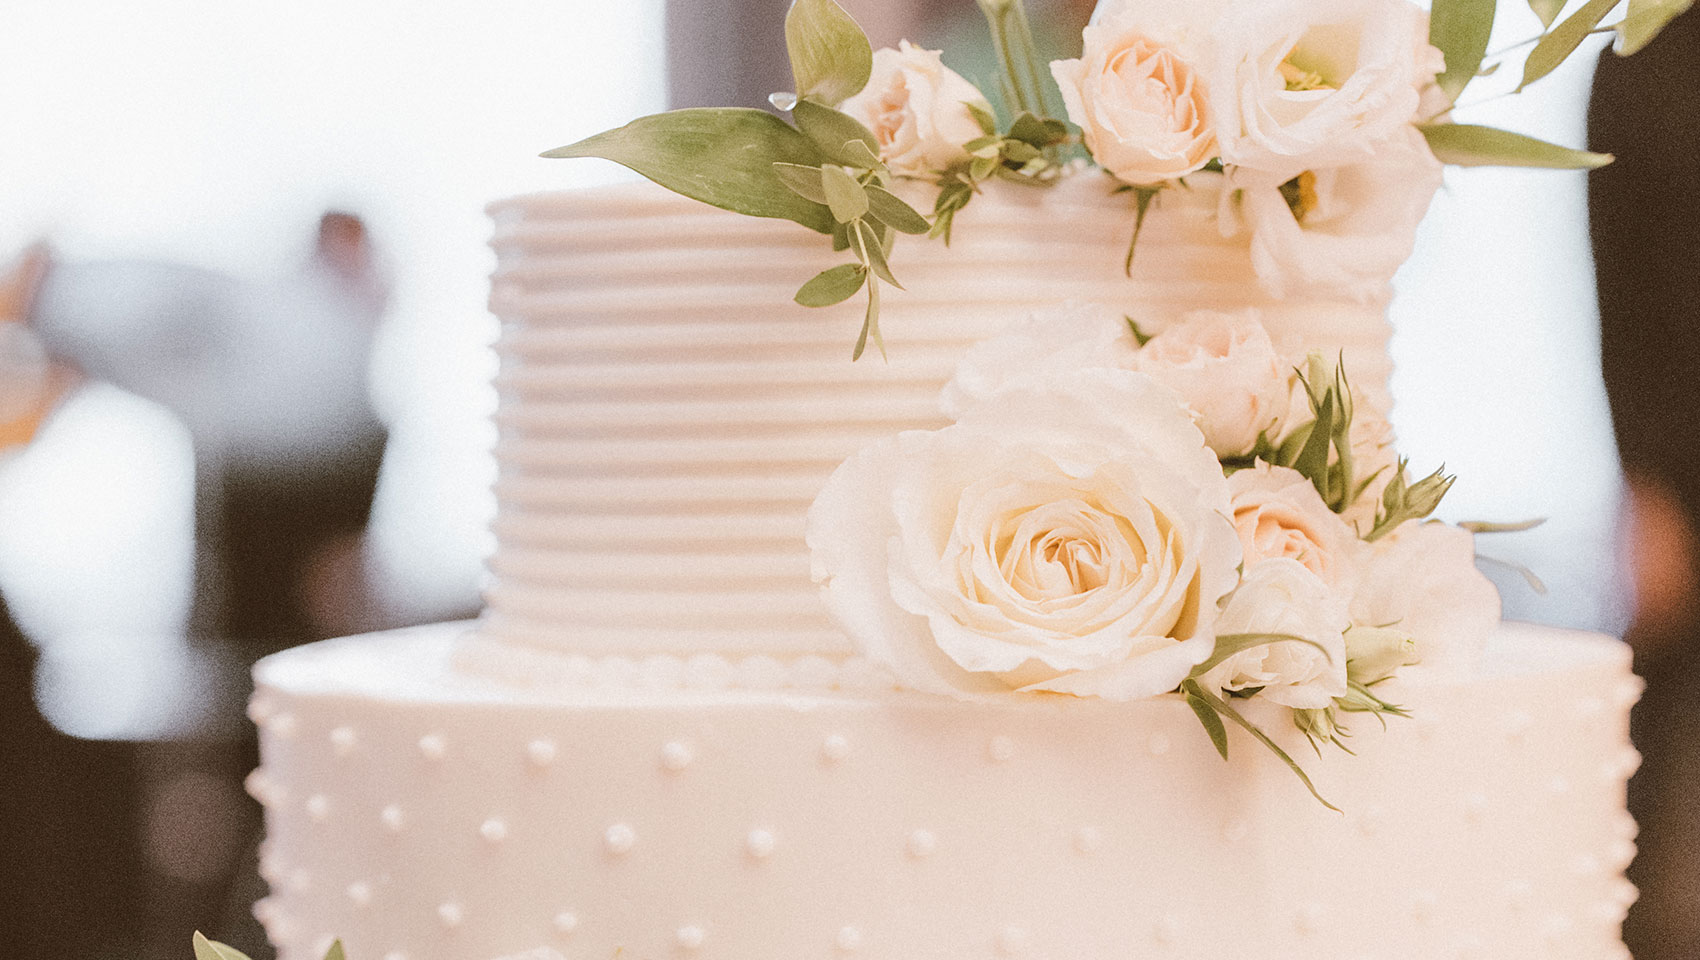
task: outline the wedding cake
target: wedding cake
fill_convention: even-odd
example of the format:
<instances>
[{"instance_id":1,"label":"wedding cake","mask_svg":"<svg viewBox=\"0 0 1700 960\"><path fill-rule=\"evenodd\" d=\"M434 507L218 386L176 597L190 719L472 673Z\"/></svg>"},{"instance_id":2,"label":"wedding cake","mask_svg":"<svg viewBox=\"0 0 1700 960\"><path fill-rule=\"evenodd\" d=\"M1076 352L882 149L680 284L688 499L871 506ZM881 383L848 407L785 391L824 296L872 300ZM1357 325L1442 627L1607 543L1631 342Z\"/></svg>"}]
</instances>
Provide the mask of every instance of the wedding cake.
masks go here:
<instances>
[{"instance_id":1,"label":"wedding cake","mask_svg":"<svg viewBox=\"0 0 1700 960\"><path fill-rule=\"evenodd\" d=\"M249 785L268 813L260 917L285 960L318 959L337 937L358 960L491 960L508 956L730 960L1195 957L1240 951L1264 960L1620 959L1635 825L1625 810L1628 711L1641 689L1615 639L1499 621L1498 594L1474 568L1475 536L1497 528L1429 520L1452 479L1410 474L1386 426L1390 281L1449 158L1597 157L1448 127L1454 50L1405 0L1128 5L1099 13L1080 59L1052 64L1072 128L1036 109L1032 72L1010 67L1002 118L929 50L869 50L858 28L830 0L800 0L790 16L797 128L757 111L677 111L559 151L616 158L656 181L497 202L493 310L502 321L496 533L488 611L481 621L324 642L263 661L252 706L265 758ZM1003 47L1025 43L1019 5L987 4Z\"/></svg>"}]
</instances>

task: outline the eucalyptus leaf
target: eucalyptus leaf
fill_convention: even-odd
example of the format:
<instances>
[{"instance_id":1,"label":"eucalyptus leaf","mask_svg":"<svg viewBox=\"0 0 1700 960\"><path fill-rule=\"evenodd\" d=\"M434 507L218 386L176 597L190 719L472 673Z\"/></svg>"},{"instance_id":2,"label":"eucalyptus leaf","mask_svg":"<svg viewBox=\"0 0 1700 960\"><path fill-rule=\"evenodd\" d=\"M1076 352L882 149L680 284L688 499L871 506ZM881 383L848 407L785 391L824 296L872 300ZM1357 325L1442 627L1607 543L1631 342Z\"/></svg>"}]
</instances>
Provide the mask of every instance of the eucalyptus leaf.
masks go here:
<instances>
[{"instance_id":1,"label":"eucalyptus leaf","mask_svg":"<svg viewBox=\"0 0 1700 960\"><path fill-rule=\"evenodd\" d=\"M696 200L746 215L791 220L822 233L831 233L835 222L827 206L804 199L786 187L772 168L776 162L818 167L823 159L819 150L803 135L772 114L753 108L692 108L643 117L623 126L544 153L547 158L599 157L622 164L662 186Z\"/></svg>"},{"instance_id":2,"label":"eucalyptus leaf","mask_svg":"<svg viewBox=\"0 0 1700 960\"><path fill-rule=\"evenodd\" d=\"M879 324L880 304L880 293L878 280L870 278L868 282L868 301L863 325L853 350L852 362L861 358L871 335L883 358L888 360Z\"/></svg>"},{"instance_id":3,"label":"eucalyptus leaf","mask_svg":"<svg viewBox=\"0 0 1700 960\"><path fill-rule=\"evenodd\" d=\"M1207 702L1189 691L1185 693L1186 702L1198 719L1223 760L1228 760L1228 743L1226 730L1221 718Z\"/></svg>"},{"instance_id":4,"label":"eucalyptus leaf","mask_svg":"<svg viewBox=\"0 0 1700 960\"><path fill-rule=\"evenodd\" d=\"M1495 18L1496 0L1433 0L1430 18L1429 42L1444 53L1445 71L1437 77L1437 85L1454 101L1476 75L1486 53Z\"/></svg>"},{"instance_id":5,"label":"eucalyptus leaf","mask_svg":"<svg viewBox=\"0 0 1700 960\"><path fill-rule=\"evenodd\" d=\"M1331 663L1334 657L1323 644L1311 639L1289 634L1261 633L1243 633L1239 634L1221 634L1216 637L1213 652L1210 658L1193 668L1189 676L1193 678L1200 677L1232 657L1247 650L1276 643L1293 642L1311 646L1322 652Z\"/></svg>"},{"instance_id":6,"label":"eucalyptus leaf","mask_svg":"<svg viewBox=\"0 0 1700 960\"><path fill-rule=\"evenodd\" d=\"M1343 812L1321 796L1311 779L1295 761L1259 727L1244 718L1229 704L1205 690L1194 680L1189 679L1183 683L1183 690L1187 693L1190 704L1192 698L1196 697L1222 717L1234 723L1250 734L1278 757L1301 781L1315 799L1325 807L1337 813Z\"/></svg>"},{"instance_id":7,"label":"eucalyptus leaf","mask_svg":"<svg viewBox=\"0 0 1700 960\"><path fill-rule=\"evenodd\" d=\"M877 171L883 174L887 172L886 166L880 159L874 149L861 139L851 139L843 142L840 154L848 158L847 165L861 169Z\"/></svg>"},{"instance_id":8,"label":"eucalyptus leaf","mask_svg":"<svg viewBox=\"0 0 1700 960\"><path fill-rule=\"evenodd\" d=\"M1540 20L1544 28L1550 28L1566 4L1566 0L1528 0L1530 8Z\"/></svg>"},{"instance_id":9,"label":"eucalyptus leaf","mask_svg":"<svg viewBox=\"0 0 1700 960\"><path fill-rule=\"evenodd\" d=\"M1573 14L1551 29L1537 44L1525 61L1523 77L1517 89L1519 91L1549 74L1567 59L1621 0L1590 0Z\"/></svg>"},{"instance_id":10,"label":"eucalyptus leaf","mask_svg":"<svg viewBox=\"0 0 1700 960\"><path fill-rule=\"evenodd\" d=\"M800 288L795 296L795 302L808 307L824 307L843 302L859 291L866 281L867 271L860 263L848 263L822 271Z\"/></svg>"},{"instance_id":11,"label":"eucalyptus leaf","mask_svg":"<svg viewBox=\"0 0 1700 960\"><path fill-rule=\"evenodd\" d=\"M876 277L899 289L903 289L901 284L896 281L888 264L884 246L880 234L864 220L857 220L852 223L852 228L859 236L858 246L864 253L868 267Z\"/></svg>"},{"instance_id":12,"label":"eucalyptus leaf","mask_svg":"<svg viewBox=\"0 0 1700 960\"><path fill-rule=\"evenodd\" d=\"M864 188L869 204L869 212L872 217L900 232L912 235L927 234L931 227L926 218L899 197L882 187L870 184Z\"/></svg>"},{"instance_id":13,"label":"eucalyptus leaf","mask_svg":"<svg viewBox=\"0 0 1700 960\"><path fill-rule=\"evenodd\" d=\"M821 168L788 163L773 163L773 170L784 185L798 195L813 202L823 204L828 202L822 182Z\"/></svg>"},{"instance_id":14,"label":"eucalyptus leaf","mask_svg":"<svg viewBox=\"0 0 1700 960\"><path fill-rule=\"evenodd\" d=\"M1469 124L1431 124L1420 127L1432 151L1444 163L1462 166L1501 166L1552 169L1594 169L1612 162L1612 155L1572 149L1501 129Z\"/></svg>"},{"instance_id":15,"label":"eucalyptus leaf","mask_svg":"<svg viewBox=\"0 0 1700 960\"><path fill-rule=\"evenodd\" d=\"M1458 522L1458 526L1475 534L1486 534L1522 532L1536 528L1544 524L1547 518L1533 518L1528 520L1512 522L1468 521Z\"/></svg>"},{"instance_id":16,"label":"eucalyptus leaf","mask_svg":"<svg viewBox=\"0 0 1700 960\"><path fill-rule=\"evenodd\" d=\"M861 91L868 81L872 68L872 49L864 31L846 11L832 0L795 0L785 19L786 44L798 95L833 106Z\"/></svg>"},{"instance_id":17,"label":"eucalyptus leaf","mask_svg":"<svg viewBox=\"0 0 1700 960\"><path fill-rule=\"evenodd\" d=\"M344 949L340 939L333 941L330 947L328 948L323 960L346 960Z\"/></svg>"},{"instance_id":18,"label":"eucalyptus leaf","mask_svg":"<svg viewBox=\"0 0 1700 960\"><path fill-rule=\"evenodd\" d=\"M1638 52L1654 40L1670 21L1692 7L1694 0L1629 0L1627 12L1623 20L1618 24L1614 50L1619 56L1629 56Z\"/></svg>"},{"instance_id":19,"label":"eucalyptus leaf","mask_svg":"<svg viewBox=\"0 0 1700 960\"><path fill-rule=\"evenodd\" d=\"M833 217L840 223L851 223L868 212L869 202L865 189L859 182L842 168L827 164L820 169L822 188Z\"/></svg>"},{"instance_id":20,"label":"eucalyptus leaf","mask_svg":"<svg viewBox=\"0 0 1700 960\"><path fill-rule=\"evenodd\" d=\"M1007 134L1007 138L1023 142L1037 148L1049 146L1059 142L1067 136L1067 129L1056 121L1042 119L1029 112L1022 112L1015 117Z\"/></svg>"},{"instance_id":21,"label":"eucalyptus leaf","mask_svg":"<svg viewBox=\"0 0 1700 960\"><path fill-rule=\"evenodd\" d=\"M857 120L835 109L804 98L798 102L792 113L798 128L816 147L824 157L835 163L867 168L863 159L871 154L877 160L878 144L872 133ZM869 153L846 151L846 141L859 140L869 149Z\"/></svg>"},{"instance_id":22,"label":"eucalyptus leaf","mask_svg":"<svg viewBox=\"0 0 1700 960\"><path fill-rule=\"evenodd\" d=\"M247 955L236 949L220 942L210 940L197 930L192 937L192 942L195 960L249 960Z\"/></svg>"},{"instance_id":23,"label":"eucalyptus leaf","mask_svg":"<svg viewBox=\"0 0 1700 960\"><path fill-rule=\"evenodd\" d=\"M990 176L999 164L999 160L995 157L977 157L970 163L970 174L974 180L984 180Z\"/></svg>"}]
</instances>

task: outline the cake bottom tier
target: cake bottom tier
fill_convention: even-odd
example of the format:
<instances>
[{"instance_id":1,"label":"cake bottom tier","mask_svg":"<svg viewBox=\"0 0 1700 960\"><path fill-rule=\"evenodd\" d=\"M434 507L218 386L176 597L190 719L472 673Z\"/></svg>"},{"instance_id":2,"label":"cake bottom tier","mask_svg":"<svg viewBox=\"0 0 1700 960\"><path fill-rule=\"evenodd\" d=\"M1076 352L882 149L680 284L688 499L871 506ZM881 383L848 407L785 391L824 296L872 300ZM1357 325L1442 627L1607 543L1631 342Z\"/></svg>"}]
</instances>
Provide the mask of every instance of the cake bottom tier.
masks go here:
<instances>
[{"instance_id":1,"label":"cake bottom tier","mask_svg":"<svg viewBox=\"0 0 1700 960\"><path fill-rule=\"evenodd\" d=\"M1508 624L1493 641L1482 676L1461 684L1411 678L1389 694L1415 711L1411 720L1357 718L1348 755L1330 747L1318 755L1278 716L1263 719L1343 814L1324 809L1276 758L1235 729L1225 763L1180 700L1121 704L1053 697L974 705L898 692L693 687L658 669L576 688L515 686L457 672L453 646L475 625L461 624L319 643L262 662L252 711L262 727L263 765L250 784L268 810L262 868L273 891L256 909L285 960L316 960L334 935L354 960L485 960L548 946L570 960L800 960L864 957L886 960L1245 958L1256 960L1622 960L1619 927L1635 892L1621 873L1635 851L1624 786L1638 759L1627 740L1627 714L1640 689L1623 646L1605 637Z\"/></svg>"}]
</instances>

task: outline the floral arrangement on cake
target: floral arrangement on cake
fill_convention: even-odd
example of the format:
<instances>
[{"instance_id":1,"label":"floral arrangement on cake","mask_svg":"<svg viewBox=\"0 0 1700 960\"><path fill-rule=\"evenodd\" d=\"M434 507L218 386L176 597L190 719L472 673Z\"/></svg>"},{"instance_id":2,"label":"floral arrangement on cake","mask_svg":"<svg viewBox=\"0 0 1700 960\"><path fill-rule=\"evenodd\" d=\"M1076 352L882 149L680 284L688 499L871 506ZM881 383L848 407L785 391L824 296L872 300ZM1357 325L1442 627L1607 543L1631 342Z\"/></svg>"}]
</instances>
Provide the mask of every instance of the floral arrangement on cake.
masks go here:
<instances>
[{"instance_id":1,"label":"floral arrangement on cake","mask_svg":"<svg viewBox=\"0 0 1700 960\"><path fill-rule=\"evenodd\" d=\"M1448 525L1429 519L1454 480L1440 471L1415 479L1395 450L1385 413L1354 388L1342 355L1282 355L1257 309L1145 319L1086 302L1049 309L968 351L940 399L951 425L880 440L840 466L812 506L806 536L828 609L862 654L888 668L904 688L971 699L1060 694L1117 701L1176 696L1189 706L1225 759L1233 724L1274 752L1316 794L1307 773L1244 709L1283 711L1312 744L1346 747L1351 715L1405 716L1381 686L1404 670L1467 674L1499 620L1499 594L1475 567L1474 533L1528 525ZM1243 238L1264 295L1370 299L1406 258L1446 163L1590 169L1612 158L1453 119L1460 95L1501 66L1487 51L1496 0L1436 0L1431 15L1406 0L1105 0L1084 32L1081 57L1050 63L1064 113L1051 109L1020 0L980 0L1002 68L998 90L982 92L919 46L874 51L856 22L831 0L795 0L785 26L796 91L772 98L793 122L757 109L691 109L651 116L544 155L612 159L681 194L748 215L790 219L821 233L854 258L805 282L795 300L811 307L841 302L865 289L868 302L853 358L880 339L879 306L897 233L949 240L955 219L992 177L1042 189L1066 176L1100 176L1108 196L1131 193L1127 271L1148 210L1195 178L1213 178L1223 236ZM1563 0L1531 0L1539 23L1515 91L1546 77L1593 33L1615 30L1620 54L1638 50L1689 2L1632 0L1623 20L1602 27L1616 0L1591 0L1561 19ZM931 198L930 217L909 201Z\"/></svg>"}]
</instances>

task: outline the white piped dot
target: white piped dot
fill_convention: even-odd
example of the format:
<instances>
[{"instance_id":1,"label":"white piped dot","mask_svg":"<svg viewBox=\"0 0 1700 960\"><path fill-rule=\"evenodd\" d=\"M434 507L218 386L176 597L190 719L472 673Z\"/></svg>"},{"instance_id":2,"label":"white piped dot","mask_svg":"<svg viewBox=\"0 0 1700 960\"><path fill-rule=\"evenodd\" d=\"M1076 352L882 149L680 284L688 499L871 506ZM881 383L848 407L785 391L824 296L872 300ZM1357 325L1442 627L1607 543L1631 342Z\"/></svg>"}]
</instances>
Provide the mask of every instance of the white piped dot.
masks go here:
<instances>
[{"instance_id":1,"label":"white piped dot","mask_svg":"<svg viewBox=\"0 0 1700 960\"><path fill-rule=\"evenodd\" d=\"M251 722L256 725L261 725L277 711L277 704L271 697L255 696L250 699L246 707L246 715Z\"/></svg>"},{"instance_id":2,"label":"white piped dot","mask_svg":"<svg viewBox=\"0 0 1700 960\"><path fill-rule=\"evenodd\" d=\"M1154 941L1160 945L1171 945L1178 942L1180 938L1180 922L1172 916L1163 916L1157 920L1152 933Z\"/></svg>"},{"instance_id":3,"label":"white piped dot","mask_svg":"<svg viewBox=\"0 0 1700 960\"><path fill-rule=\"evenodd\" d=\"M310 872L303 868L297 868L290 873L286 882L287 889L295 893L304 893L311 889L312 884Z\"/></svg>"},{"instance_id":4,"label":"white piped dot","mask_svg":"<svg viewBox=\"0 0 1700 960\"><path fill-rule=\"evenodd\" d=\"M1630 678L1618 684L1613 690L1612 699L1619 708L1626 708L1632 706L1640 700L1645 684L1640 678Z\"/></svg>"},{"instance_id":5,"label":"white piped dot","mask_svg":"<svg viewBox=\"0 0 1700 960\"><path fill-rule=\"evenodd\" d=\"M835 940L835 945L839 951L848 953L859 949L863 941L862 935L858 928L846 925L840 929Z\"/></svg>"},{"instance_id":6,"label":"white piped dot","mask_svg":"<svg viewBox=\"0 0 1700 960\"><path fill-rule=\"evenodd\" d=\"M746 850L751 857L758 859L766 859L774 853L777 845L777 838L771 830L758 828L750 831L746 839Z\"/></svg>"},{"instance_id":7,"label":"white piped dot","mask_svg":"<svg viewBox=\"0 0 1700 960\"><path fill-rule=\"evenodd\" d=\"M1507 739L1512 742L1521 742L1535 726L1535 720L1530 714L1520 711L1513 711L1505 717L1504 728Z\"/></svg>"},{"instance_id":8,"label":"white piped dot","mask_svg":"<svg viewBox=\"0 0 1700 960\"><path fill-rule=\"evenodd\" d=\"M357 906L367 906L372 900L372 891L368 883L357 881L346 887L345 893L349 900Z\"/></svg>"},{"instance_id":9,"label":"white piped dot","mask_svg":"<svg viewBox=\"0 0 1700 960\"><path fill-rule=\"evenodd\" d=\"M1248 821L1236 818L1227 822L1223 828L1223 839L1230 844L1234 844L1244 840L1250 835L1250 825Z\"/></svg>"},{"instance_id":10,"label":"white piped dot","mask_svg":"<svg viewBox=\"0 0 1700 960\"><path fill-rule=\"evenodd\" d=\"M348 726L339 726L330 731L328 736L333 750L333 754L337 757L345 757L351 754L357 745L357 737L353 728Z\"/></svg>"},{"instance_id":11,"label":"white piped dot","mask_svg":"<svg viewBox=\"0 0 1700 960\"><path fill-rule=\"evenodd\" d=\"M1507 908L1514 913L1522 913L1528 910L1534 900L1534 891L1531 885L1525 881L1519 880L1513 880L1506 885L1505 894Z\"/></svg>"},{"instance_id":12,"label":"white piped dot","mask_svg":"<svg viewBox=\"0 0 1700 960\"><path fill-rule=\"evenodd\" d=\"M1169 753L1172 748L1172 741L1168 735L1160 733L1155 733L1149 738L1147 746L1151 756L1160 757Z\"/></svg>"},{"instance_id":13,"label":"white piped dot","mask_svg":"<svg viewBox=\"0 0 1700 960\"><path fill-rule=\"evenodd\" d=\"M675 938L678 946L685 950L696 950L702 946L706 938L706 934L703 927L692 925L679 928Z\"/></svg>"},{"instance_id":14,"label":"white piped dot","mask_svg":"<svg viewBox=\"0 0 1700 960\"><path fill-rule=\"evenodd\" d=\"M436 914L441 925L446 929L455 929L464 921L464 911L460 904L451 901L442 903L437 907Z\"/></svg>"},{"instance_id":15,"label":"white piped dot","mask_svg":"<svg viewBox=\"0 0 1700 960\"><path fill-rule=\"evenodd\" d=\"M552 920L552 924L556 932L564 936L571 935L578 929L580 921L575 913L568 911L563 911L556 914Z\"/></svg>"},{"instance_id":16,"label":"white piped dot","mask_svg":"<svg viewBox=\"0 0 1700 960\"><path fill-rule=\"evenodd\" d=\"M383 826L392 833L400 832L405 825L406 821L405 815L399 806L393 804L387 806L380 811L379 818Z\"/></svg>"},{"instance_id":17,"label":"white piped dot","mask_svg":"<svg viewBox=\"0 0 1700 960\"><path fill-rule=\"evenodd\" d=\"M552 740L539 738L529 742L526 747L526 755L529 762L533 767L540 769L546 768L553 764L557 758L558 752L557 746Z\"/></svg>"},{"instance_id":18,"label":"white piped dot","mask_svg":"<svg viewBox=\"0 0 1700 960\"><path fill-rule=\"evenodd\" d=\"M328 818L330 810L330 801L322 794L314 794L305 800L305 808L308 814L314 821L323 822Z\"/></svg>"},{"instance_id":19,"label":"white piped dot","mask_svg":"<svg viewBox=\"0 0 1700 960\"><path fill-rule=\"evenodd\" d=\"M1018 956L1023 954L1027 951L1029 940L1026 930L1015 926L1009 926L1000 932L998 939L998 948L1000 953L1005 956Z\"/></svg>"},{"instance_id":20,"label":"white piped dot","mask_svg":"<svg viewBox=\"0 0 1700 960\"><path fill-rule=\"evenodd\" d=\"M483 822L479 828L479 833L484 840L492 844L500 843L508 837L508 827L502 819L493 817Z\"/></svg>"},{"instance_id":21,"label":"white piped dot","mask_svg":"<svg viewBox=\"0 0 1700 960\"><path fill-rule=\"evenodd\" d=\"M1417 892L1413 902L1413 917L1419 926L1431 927L1436 924L1438 917L1439 899L1434 892L1425 890Z\"/></svg>"},{"instance_id":22,"label":"white piped dot","mask_svg":"<svg viewBox=\"0 0 1700 960\"><path fill-rule=\"evenodd\" d=\"M1314 934L1319 932L1324 925L1326 918L1324 908L1319 904L1312 903L1301 906L1295 916L1295 929L1301 934Z\"/></svg>"},{"instance_id":23,"label":"white piped dot","mask_svg":"<svg viewBox=\"0 0 1700 960\"><path fill-rule=\"evenodd\" d=\"M427 734L419 739L417 746L422 756L429 761L440 761L446 757L447 751L447 742L441 735L433 734Z\"/></svg>"},{"instance_id":24,"label":"white piped dot","mask_svg":"<svg viewBox=\"0 0 1700 960\"><path fill-rule=\"evenodd\" d=\"M611 854L622 855L630 852L636 844L636 835L634 829L627 824L619 823L606 828L604 839L605 847Z\"/></svg>"},{"instance_id":25,"label":"white piped dot","mask_svg":"<svg viewBox=\"0 0 1700 960\"><path fill-rule=\"evenodd\" d=\"M834 734L825 738L822 744L821 751L823 759L829 763L839 763L848 757L851 748L847 739L841 735Z\"/></svg>"},{"instance_id":26,"label":"white piped dot","mask_svg":"<svg viewBox=\"0 0 1700 960\"><path fill-rule=\"evenodd\" d=\"M1561 796L1569 793L1571 788L1570 780L1562 776L1554 776L1548 781L1547 788L1549 793L1556 796Z\"/></svg>"},{"instance_id":27,"label":"white piped dot","mask_svg":"<svg viewBox=\"0 0 1700 960\"><path fill-rule=\"evenodd\" d=\"M991 738L988 744L987 753L990 760L999 763L1007 762L1015 756L1016 746L1013 740L1007 736L998 735Z\"/></svg>"},{"instance_id":28,"label":"white piped dot","mask_svg":"<svg viewBox=\"0 0 1700 960\"><path fill-rule=\"evenodd\" d=\"M274 786L262 768L257 768L249 773L244 780L244 791L263 806L274 805L276 792Z\"/></svg>"},{"instance_id":29,"label":"white piped dot","mask_svg":"<svg viewBox=\"0 0 1700 960\"><path fill-rule=\"evenodd\" d=\"M1074 850L1082 854L1091 854L1100 849L1103 843L1102 833L1097 827L1087 826L1077 830L1073 839Z\"/></svg>"},{"instance_id":30,"label":"white piped dot","mask_svg":"<svg viewBox=\"0 0 1700 960\"><path fill-rule=\"evenodd\" d=\"M294 736L298 728L298 721L292 713L282 712L272 716L265 722L265 729L267 733L280 739L289 739Z\"/></svg>"},{"instance_id":31,"label":"white piped dot","mask_svg":"<svg viewBox=\"0 0 1700 960\"><path fill-rule=\"evenodd\" d=\"M690 746L684 742L674 741L664 745L661 752L661 761L663 768L671 772L680 772L687 768L692 762L694 758L694 753Z\"/></svg>"},{"instance_id":32,"label":"white piped dot","mask_svg":"<svg viewBox=\"0 0 1700 960\"><path fill-rule=\"evenodd\" d=\"M906 847L908 853L911 857L919 859L931 856L937 849L937 839L934 833L925 829L916 829L909 836Z\"/></svg>"},{"instance_id":33,"label":"white piped dot","mask_svg":"<svg viewBox=\"0 0 1700 960\"><path fill-rule=\"evenodd\" d=\"M1476 793L1467 797L1464 802L1463 816L1467 823L1480 824L1485 818L1491 806L1489 799L1484 794Z\"/></svg>"},{"instance_id":34,"label":"white piped dot","mask_svg":"<svg viewBox=\"0 0 1700 960\"><path fill-rule=\"evenodd\" d=\"M391 951L383 955L383 960L408 960L407 955L399 951Z\"/></svg>"},{"instance_id":35,"label":"white piped dot","mask_svg":"<svg viewBox=\"0 0 1700 960\"><path fill-rule=\"evenodd\" d=\"M1608 843L1606 856L1608 861L1618 870L1626 868L1635 857L1638 851L1638 847L1634 841L1625 839L1616 839Z\"/></svg>"}]
</instances>

